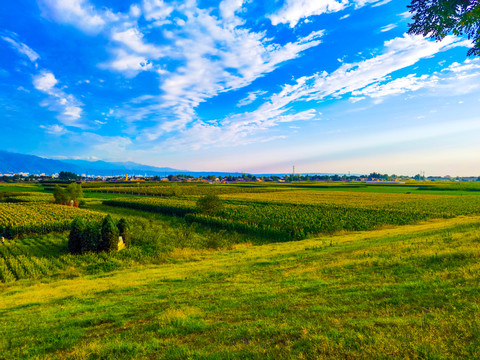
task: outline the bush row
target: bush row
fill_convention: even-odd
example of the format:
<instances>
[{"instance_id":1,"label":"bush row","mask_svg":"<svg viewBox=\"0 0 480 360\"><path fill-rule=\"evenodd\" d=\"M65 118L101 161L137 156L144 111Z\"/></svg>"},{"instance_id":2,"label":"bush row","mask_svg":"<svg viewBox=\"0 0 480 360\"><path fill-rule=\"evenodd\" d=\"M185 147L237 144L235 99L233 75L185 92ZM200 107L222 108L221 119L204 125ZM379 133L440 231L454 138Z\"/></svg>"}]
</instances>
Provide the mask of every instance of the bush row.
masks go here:
<instances>
[{"instance_id":1,"label":"bush row","mask_svg":"<svg viewBox=\"0 0 480 360\"><path fill-rule=\"evenodd\" d=\"M71 224L71 230L69 236L68 247L70 254L80 254L88 252L115 251L118 251L119 236L121 236L127 248L130 244L129 226L126 220L122 218L117 224L109 214L103 220L101 225L94 222L87 222L81 217L75 218Z\"/></svg>"}]
</instances>

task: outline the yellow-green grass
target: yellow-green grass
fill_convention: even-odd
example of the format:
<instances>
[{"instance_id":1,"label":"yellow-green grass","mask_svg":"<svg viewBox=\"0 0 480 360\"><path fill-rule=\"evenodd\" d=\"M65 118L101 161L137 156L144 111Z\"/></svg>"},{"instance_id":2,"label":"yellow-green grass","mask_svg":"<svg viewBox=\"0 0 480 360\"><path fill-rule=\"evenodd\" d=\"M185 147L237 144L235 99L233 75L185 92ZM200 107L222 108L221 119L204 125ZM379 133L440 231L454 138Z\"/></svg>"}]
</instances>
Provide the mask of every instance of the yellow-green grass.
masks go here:
<instances>
[{"instance_id":1,"label":"yellow-green grass","mask_svg":"<svg viewBox=\"0 0 480 360\"><path fill-rule=\"evenodd\" d=\"M343 359L472 359L480 357L480 274L480 217L459 217L450 219L366 232L340 234L295 242L259 246L239 245L228 251L177 250L175 264L152 265L100 275L83 276L46 283L25 281L1 285L0 318L0 355L5 358L28 358L129 359L133 358L196 359L280 359L284 358L315 359L320 358Z\"/></svg>"}]
</instances>

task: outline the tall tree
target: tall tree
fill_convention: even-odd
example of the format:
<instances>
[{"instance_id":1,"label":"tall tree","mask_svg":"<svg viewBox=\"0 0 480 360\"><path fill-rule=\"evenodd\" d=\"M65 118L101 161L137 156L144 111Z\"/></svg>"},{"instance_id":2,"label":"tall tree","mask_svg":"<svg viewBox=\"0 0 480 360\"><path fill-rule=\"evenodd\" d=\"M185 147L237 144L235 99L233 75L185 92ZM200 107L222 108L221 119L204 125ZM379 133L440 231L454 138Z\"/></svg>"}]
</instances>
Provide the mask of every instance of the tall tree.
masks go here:
<instances>
[{"instance_id":1,"label":"tall tree","mask_svg":"<svg viewBox=\"0 0 480 360\"><path fill-rule=\"evenodd\" d=\"M457 35L467 35L473 42L473 47L468 51L467 55L473 55L480 56L480 0L413 0L408 7L413 16L413 23L409 24L409 33L431 37L437 41L441 40L450 33Z\"/></svg>"}]
</instances>

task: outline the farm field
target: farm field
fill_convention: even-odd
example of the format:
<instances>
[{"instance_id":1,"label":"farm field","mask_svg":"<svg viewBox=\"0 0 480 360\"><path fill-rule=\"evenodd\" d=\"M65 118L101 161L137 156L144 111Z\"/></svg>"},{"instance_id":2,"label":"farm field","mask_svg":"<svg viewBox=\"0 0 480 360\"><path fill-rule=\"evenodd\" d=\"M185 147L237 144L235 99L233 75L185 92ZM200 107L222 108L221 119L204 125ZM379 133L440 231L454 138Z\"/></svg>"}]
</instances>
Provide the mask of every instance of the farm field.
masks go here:
<instances>
[{"instance_id":1,"label":"farm field","mask_svg":"<svg viewBox=\"0 0 480 360\"><path fill-rule=\"evenodd\" d=\"M386 192L387 187L367 186L371 190L354 192L340 185L311 186L261 185L262 191L234 185L223 186L226 190L218 191L219 185L189 185L189 190L163 197L122 193L87 192L80 208L51 204L52 192L40 186L0 186L0 230L7 235L6 245L0 245L0 358L112 358L219 359L344 358L451 358L468 359L480 357L479 311L480 307L480 198L477 192L468 190L432 190L432 195L404 187L402 192ZM115 219L126 218L131 225L131 246L121 252L68 254L68 225L78 214L98 223L108 213ZM197 206L198 199L207 194L218 194L222 208L206 212Z\"/></svg>"}]
</instances>

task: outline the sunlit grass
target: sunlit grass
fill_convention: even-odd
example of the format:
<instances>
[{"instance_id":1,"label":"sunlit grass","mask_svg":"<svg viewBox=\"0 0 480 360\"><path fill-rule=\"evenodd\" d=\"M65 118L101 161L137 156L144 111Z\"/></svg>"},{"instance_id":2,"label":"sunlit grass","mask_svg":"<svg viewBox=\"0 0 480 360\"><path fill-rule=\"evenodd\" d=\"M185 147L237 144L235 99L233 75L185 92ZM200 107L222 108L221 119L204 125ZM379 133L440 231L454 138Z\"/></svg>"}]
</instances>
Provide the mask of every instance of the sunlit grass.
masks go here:
<instances>
[{"instance_id":1,"label":"sunlit grass","mask_svg":"<svg viewBox=\"0 0 480 360\"><path fill-rule=\"evenodd\" d=\"M465 217L366 232L341 234L294 242L256 246L248 244L233 245L230 250L212 251L197 249L178 249L180 260L171 264L149 265L103 274L83 276L44 283L28 280L2 285L0 348L5 358L200 358L333 358L458 358L471 359L480 357L479 311L480 307L479 271L480 249L480 217Z\"/></svg>"}]
</instances>

